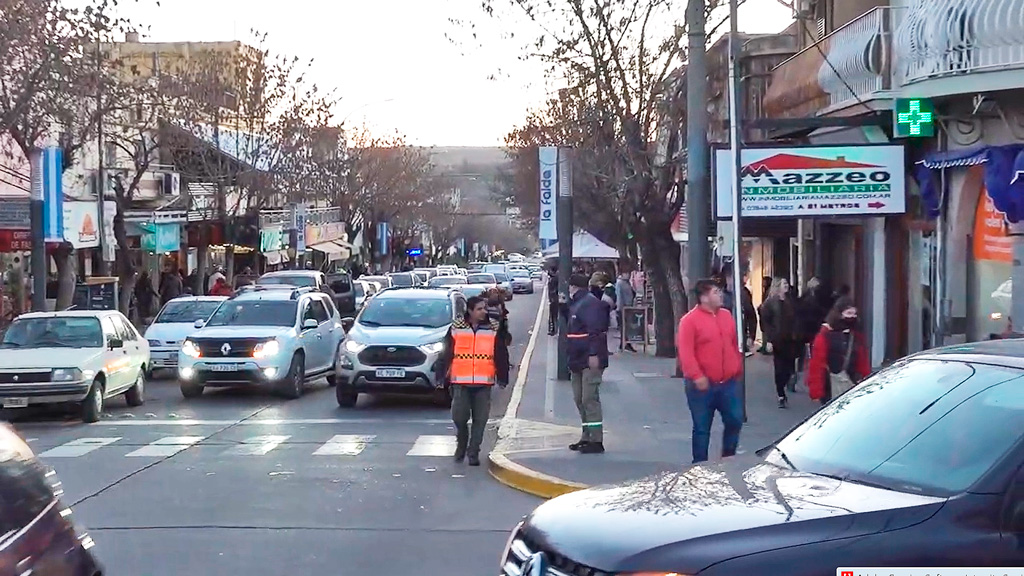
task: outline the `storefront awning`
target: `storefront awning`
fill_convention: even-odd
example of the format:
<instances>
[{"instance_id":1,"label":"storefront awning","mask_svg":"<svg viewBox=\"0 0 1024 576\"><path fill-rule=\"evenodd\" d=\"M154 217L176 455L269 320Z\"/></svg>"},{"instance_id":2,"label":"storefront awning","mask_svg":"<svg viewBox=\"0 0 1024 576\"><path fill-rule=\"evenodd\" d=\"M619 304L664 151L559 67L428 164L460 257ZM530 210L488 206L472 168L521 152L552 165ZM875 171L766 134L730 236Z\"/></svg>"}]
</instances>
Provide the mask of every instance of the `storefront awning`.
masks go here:
<instances>
[{"instance_id":1,"label":"storefront awning","mask_svg":"<svg viewBox=\"0 0 1024 576\"><path fill-rule=\"evenodd\" d=\"M274 251L266 252L262 255L266 258L266 263L269 265L278 265L284 262L288 262L289 260L288 254L286 250L281 250L279 251Z\"/></svg>"},{"instance_id":2,"label":"storefront awning","mask_svg":"<svg viewBox=\"0 0 1024 576\"><path fill-rule=\"evenodd\" d=\"M344 259L350 258L351 252L350 248L345 246L338 242L324 242L322 243L314 244L310 246L311 249L321 252L327 255L329 261Z\"/></svg>"}]
</instances>

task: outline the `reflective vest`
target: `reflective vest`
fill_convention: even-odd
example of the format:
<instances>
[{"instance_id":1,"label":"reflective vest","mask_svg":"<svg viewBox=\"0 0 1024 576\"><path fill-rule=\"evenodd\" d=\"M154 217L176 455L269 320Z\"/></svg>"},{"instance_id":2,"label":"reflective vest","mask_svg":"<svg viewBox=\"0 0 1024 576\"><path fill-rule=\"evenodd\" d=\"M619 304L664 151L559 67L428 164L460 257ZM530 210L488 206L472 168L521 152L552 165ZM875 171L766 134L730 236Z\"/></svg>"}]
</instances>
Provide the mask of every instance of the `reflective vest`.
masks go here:
<instances>
[{"instance_id":1,"label":"reflective vest","mask_svg":"<svg viewBox=\"0 0 1024 576\"><path fill-rule=\"evenodd\" d=\"M450 382L454 385L493 385L496 380L496 369L494 355L497 333L485 324L475 331L468 327L452 327L452 334L454 345L454 355L450 371Z\"/></svg>"}]
</instances>

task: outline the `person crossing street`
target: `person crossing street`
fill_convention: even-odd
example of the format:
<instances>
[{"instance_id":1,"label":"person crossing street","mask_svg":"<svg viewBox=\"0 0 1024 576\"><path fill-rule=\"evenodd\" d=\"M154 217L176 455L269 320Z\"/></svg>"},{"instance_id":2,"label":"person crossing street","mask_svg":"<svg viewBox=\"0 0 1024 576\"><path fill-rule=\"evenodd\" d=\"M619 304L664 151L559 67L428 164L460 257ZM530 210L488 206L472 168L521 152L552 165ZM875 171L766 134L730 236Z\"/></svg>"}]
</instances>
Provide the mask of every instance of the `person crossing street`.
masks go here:
<instances>
[{"instance_id":1,"label":"person crossing street","mask_svg":"<svg viewBox=\"0 0 1024 576\"><path fill-rule=\"evenodd\" d=\"M608 366L607 329L609 308L588 290L589 281L585 275L575 274L570 279L570 300L568 308L568 364L575 403L581 418L582 433L579 441L568 446L572 450L587 454L604 453L602 410L599 391L603 372Z\"/></svg>"},{"instance_id":2,"label":"person crossing street","mask_svg":"<svg viewBox=\"0 0 1024 576\"><path fill-rule=\"evenodd\" d=\"M468 457L469 466L480 466L479 453L491 406L491 391L495 384L503 388L509 383L510 362L505 333L500 323L488 317L488 301L481 297L470 297L467 302L466 317L453 323L445 342L445 351L440 359L441 373L447 373L452 399L452 417L456 430L456 444L455 461L459 462Z\"/></svg>"}]
</instances>

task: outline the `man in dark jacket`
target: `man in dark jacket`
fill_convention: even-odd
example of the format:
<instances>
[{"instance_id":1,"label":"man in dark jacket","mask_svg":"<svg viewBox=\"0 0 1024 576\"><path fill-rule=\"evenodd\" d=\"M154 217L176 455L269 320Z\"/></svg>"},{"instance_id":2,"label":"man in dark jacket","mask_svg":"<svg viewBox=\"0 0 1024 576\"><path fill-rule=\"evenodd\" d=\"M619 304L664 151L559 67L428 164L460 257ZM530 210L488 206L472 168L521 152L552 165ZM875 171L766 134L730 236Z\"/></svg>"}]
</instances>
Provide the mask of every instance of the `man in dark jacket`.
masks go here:
<instances>
[{"instance_id":1,"label":"man in dark jacket","mask_svg":"<svg viewBox=\"0 0 1024 576\"><path fill-rule=\"evenodd\" d=\"M547 273L547 293L549 310L548 314L549 318L549 323L548 336L556 335L559 310L558 293L558 266L551 266Z\"/></svg>"},{"instance_id":2,"label":"man in dark jacket","mask_svg":"<svg viewBox=\"0 0 1024 576\"><path fill-rule=\"evenodd\" d=\"M607 308L600 300L588 291L588 278L583 275L573 275L570 280L570 300L568 308L568 363L575 402L581 417L582 430L581 439L568 447L572 450L587 454L604 452L602 412L599 393L603 372L608 366L608 356L606 326L607 322Z\"/></svg>"}]
</instances>

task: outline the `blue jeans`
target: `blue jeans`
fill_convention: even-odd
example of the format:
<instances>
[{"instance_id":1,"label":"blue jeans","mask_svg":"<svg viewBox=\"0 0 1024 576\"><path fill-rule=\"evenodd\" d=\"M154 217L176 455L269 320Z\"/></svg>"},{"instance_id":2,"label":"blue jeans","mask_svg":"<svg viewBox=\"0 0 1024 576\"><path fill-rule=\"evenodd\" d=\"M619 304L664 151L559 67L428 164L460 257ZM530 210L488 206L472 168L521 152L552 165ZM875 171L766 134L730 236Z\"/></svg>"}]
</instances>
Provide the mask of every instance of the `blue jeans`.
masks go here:
<instances>
[{"instance_id":1,"label":"blue jeans","mask_svg":"<svg viewBox=\"0 0 1024 576\"><path fill-rule=\"evenodd\" d=\"M693 463L708 461L708 454L711 429L716 409L721 415L724 426L722 449L722 457L735 456L742 426L742 400L738 382L734 379L721 384L711 384L708 390L699 391L691 380L685 381L686 396L693 423L692 440Z\"/></svg>"}]
</instances>

